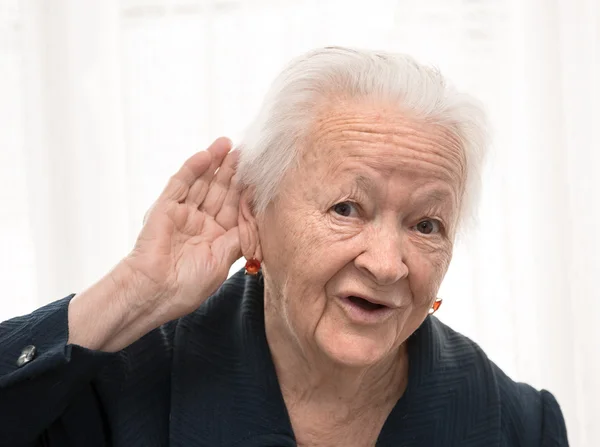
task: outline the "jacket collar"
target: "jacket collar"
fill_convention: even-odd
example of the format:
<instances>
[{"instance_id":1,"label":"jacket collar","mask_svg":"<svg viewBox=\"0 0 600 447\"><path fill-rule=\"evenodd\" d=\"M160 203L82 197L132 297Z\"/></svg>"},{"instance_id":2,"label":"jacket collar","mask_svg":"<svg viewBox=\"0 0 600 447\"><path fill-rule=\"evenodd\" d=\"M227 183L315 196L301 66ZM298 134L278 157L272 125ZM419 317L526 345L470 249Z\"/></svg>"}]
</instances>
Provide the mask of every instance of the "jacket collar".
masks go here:
<instances>
[{"instance_id":1,"label":"jacket collar","mask_svg":"<svg viewBox=\"0 0 600 447\"><path fill-rule=\"evenodd\" d=\"M264 324L263 289L261 277L244 276L241 272L232 277L197 311L181 319L176 330L171 383L171 445L175 446L284 447L296 445L294 436L266 339ZM490 363L476 345L447 327L434 317L428 317L408 340L409 360L409 379L407 389L387 418L376 446L407 446L466 445L474 435L478 445L495 446L499 443L500 411L497 387Z\"/></svg>"}]
</instances>

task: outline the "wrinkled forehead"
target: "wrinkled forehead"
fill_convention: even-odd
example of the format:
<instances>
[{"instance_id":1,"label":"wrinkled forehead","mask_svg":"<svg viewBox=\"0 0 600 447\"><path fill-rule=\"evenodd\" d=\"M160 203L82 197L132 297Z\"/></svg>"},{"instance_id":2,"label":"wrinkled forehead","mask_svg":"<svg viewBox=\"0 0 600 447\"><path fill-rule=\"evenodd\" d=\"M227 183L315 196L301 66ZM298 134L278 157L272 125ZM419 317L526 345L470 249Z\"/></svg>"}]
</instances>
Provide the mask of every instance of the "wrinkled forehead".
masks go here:
<instances>
[{"instance_id":1,"label":"wrinkled forehead","mask_svg":"<svg viewBox=\"0 0 600 447\"><path fill-rule=\"evenodd\" d=\"M415 181L433 179L450 183L462 191L466 174L466 164L465 155L459 139L449 126L427 122L410 117L395 108L354 102L342 102L333 106L321 108L316 116L314 123L301 156L301 164L309 171L317 170L335 175L337 171L354 167L358 169L363 168L376 171L383 175L398 175L411 178Z\"/></svg>"}]
</instances>

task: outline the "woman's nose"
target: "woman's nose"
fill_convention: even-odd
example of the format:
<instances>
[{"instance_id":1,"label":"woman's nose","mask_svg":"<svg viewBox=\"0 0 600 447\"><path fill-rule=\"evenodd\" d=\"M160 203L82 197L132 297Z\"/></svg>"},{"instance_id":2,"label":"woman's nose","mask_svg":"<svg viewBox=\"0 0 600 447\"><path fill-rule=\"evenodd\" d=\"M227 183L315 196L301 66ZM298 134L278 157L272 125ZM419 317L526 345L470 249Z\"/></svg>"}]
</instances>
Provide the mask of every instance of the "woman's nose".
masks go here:
<instances>
[{"instance_id":1,"label":"woman's nose","mask_svg":"<svg viewBox=\"0 0 600 447\"><path fill-rule=\"evenodd\" d=\"M407 276L408 272L408 268L405 262L400 235L381 232L376 232L369 240L364 251L355 259L355 265L361 270L368 274L377 285L388 285L393 284Z\"/></svg>"}]
</instances>

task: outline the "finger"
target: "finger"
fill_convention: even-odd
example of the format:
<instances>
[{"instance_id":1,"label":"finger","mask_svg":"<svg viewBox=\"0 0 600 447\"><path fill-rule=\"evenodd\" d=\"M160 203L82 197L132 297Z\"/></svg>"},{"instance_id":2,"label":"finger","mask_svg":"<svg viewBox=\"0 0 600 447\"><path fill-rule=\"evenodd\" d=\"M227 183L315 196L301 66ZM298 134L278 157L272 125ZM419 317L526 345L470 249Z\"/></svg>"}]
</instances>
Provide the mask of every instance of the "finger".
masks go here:
<instances>
[{"instance_id":1,"label":"finger","mask_svg":"<svg viewBox=\"0 0 600 447\"><path fill-rule=\"evenodd\" d=\"M199 177L205 173L211 164L212 158L212 154L206 151L202 151L191 156L182 166L177 173L172 176L160 196L158 200L166 200L181 201L185 199L191 187Z\"/></svg>"},{"instance_id":2,"label":"finger","mask_svg":"<svg viewBox=\"0 0 600 447\"><path fill-rule=\"evenodd\" d=\"M215 221L225 229L228 230L238 225L238 220L240 196L241 193L239 185L238 175L234 175L231 179L227 193L221 205L219 212L215 217Z\"/></svg>"},{"instance_id":3,"label":"finger","mask_svg":"<svg viewBox=\"0 0 600 447\"><path fill-rule=\"evenodd\" d=\"M212 161L210 166L192 185L186 198L186 203L198 207L204 200L209 189L212 180L218 167L222 164L224 159L231 148L231 141L226 138L219 138L208 150L212 156ZM215 143L220 142L220 144Z\"/></svg>"},{"instance_id":4,"label":"finger","mask_svg":"<svg viewBox=\"0 0 600 447\"><path fill-rule=\"evenodd\" d=\"M230 188L231 180L235 173L239 156L239 151L236 150L229 153L224 160L211 183L205 198L201 205L201 209L211 216L216 216L219 212L226 198Z\"/></svg>"}]
</instances>

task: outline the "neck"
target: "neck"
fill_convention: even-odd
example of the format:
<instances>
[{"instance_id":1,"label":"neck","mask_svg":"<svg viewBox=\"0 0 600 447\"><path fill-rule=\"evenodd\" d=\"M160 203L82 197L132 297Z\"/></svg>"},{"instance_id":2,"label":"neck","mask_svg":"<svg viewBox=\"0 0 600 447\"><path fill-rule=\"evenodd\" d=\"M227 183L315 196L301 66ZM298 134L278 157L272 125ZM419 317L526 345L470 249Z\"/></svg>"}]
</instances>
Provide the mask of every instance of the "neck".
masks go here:
<instances>
[{"instance_id":1,"label":"neck","mask_svg":"<svg viewBox=\"0 0 600 447\"><path fill-rule=\"evenodd\" d=\"M265 295L265 327L267 339L283 395L288 406L314 406L324 409L331 405L338 410L342 407L353 412L375 408L392 408L405 390L408 382L408 356L405 344L401 345L398 350L376 364L360 367L349 366L335 362L307 340L301 340L292 333L278 310L271 306Z\"/></svg>"}]
</instances>

